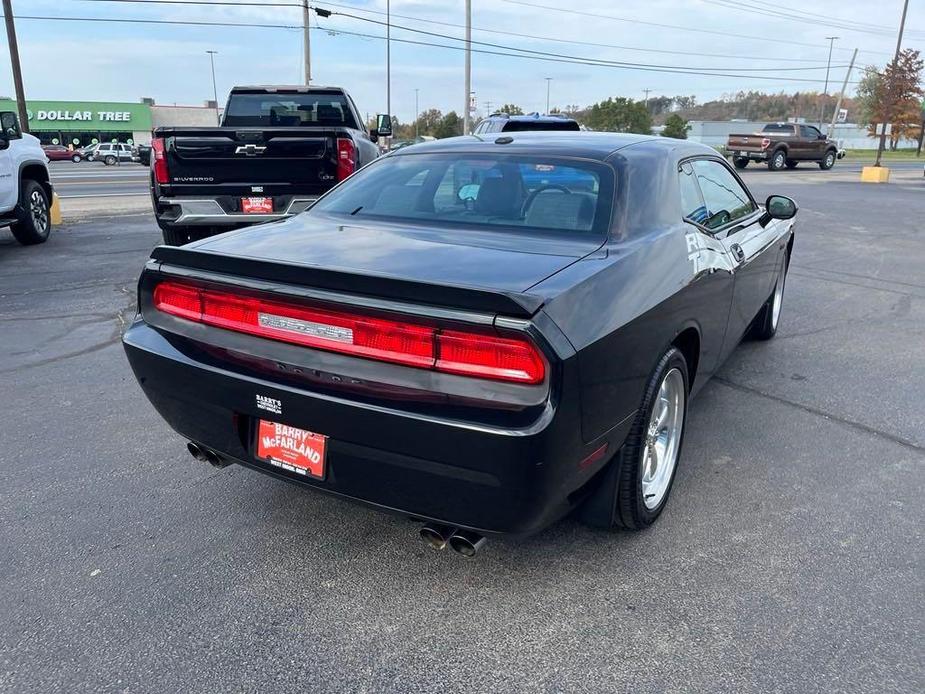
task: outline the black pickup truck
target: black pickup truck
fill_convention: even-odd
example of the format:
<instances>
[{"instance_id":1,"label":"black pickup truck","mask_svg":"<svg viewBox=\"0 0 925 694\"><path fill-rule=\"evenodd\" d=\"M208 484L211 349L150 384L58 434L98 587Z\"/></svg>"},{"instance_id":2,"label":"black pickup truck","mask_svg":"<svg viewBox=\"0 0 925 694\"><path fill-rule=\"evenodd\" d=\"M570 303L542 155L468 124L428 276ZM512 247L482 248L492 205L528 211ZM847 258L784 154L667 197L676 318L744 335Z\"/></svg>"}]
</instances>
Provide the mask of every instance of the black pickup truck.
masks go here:
<instances>
[{"instance_id":1,"label":"black pickup truck","mask_svg":"<svg viewBox=\"0 0 925 694\"><path fill-rule=\"evenodd\" d=\"M168 245L180 245L245 225L282 219L303 211L321 195L379 155L379 130L367 131L352 99L343 88L307 86L233 87L229 96L220 127L163 127L153 130L151 160L151 193L156 218ZM389 117L380 117L382 136L389 135L384 126Z\"/></svg>"}]
</instances>

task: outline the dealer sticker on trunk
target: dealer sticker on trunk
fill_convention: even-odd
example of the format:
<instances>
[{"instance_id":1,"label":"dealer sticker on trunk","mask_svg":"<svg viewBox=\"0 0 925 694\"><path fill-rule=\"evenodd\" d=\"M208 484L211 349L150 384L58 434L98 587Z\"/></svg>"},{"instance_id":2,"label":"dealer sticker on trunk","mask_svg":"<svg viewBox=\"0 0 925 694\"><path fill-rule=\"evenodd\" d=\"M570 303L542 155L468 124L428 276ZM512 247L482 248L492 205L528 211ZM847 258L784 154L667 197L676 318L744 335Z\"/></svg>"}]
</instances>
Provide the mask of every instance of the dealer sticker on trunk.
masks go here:
<instances>
[{"instance_id":1,"label":"dealer sticker on trunk","mask_svg":"<svg viewBox=\"0 0 925 694\"><path fill-rule=\"evenodd\" d=\"M260 420L257 433L257 458L287 471L323 480L324 474L327 436L275 422Z\"/></svg>"}]
</instances>

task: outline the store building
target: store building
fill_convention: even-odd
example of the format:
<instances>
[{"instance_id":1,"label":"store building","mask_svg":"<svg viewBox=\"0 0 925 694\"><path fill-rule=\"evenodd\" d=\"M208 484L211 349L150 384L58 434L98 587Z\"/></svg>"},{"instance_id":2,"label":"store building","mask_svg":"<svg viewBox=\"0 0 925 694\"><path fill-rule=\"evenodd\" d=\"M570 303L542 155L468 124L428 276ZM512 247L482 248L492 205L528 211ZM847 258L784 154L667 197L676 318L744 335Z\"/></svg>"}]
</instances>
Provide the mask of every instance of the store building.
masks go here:
<instances>
[{"instance_id":1,"label":"store building","mask_svg":"<svg viewBox=\"0 0 925 694\"><path fill-rule=\"evenodd\" d=\"M130 144L146 144L150 142L152 128L162 126L195 126L216 125L217 111L214 102L207 102L205 106L161 106L154 103L153 99L145 98L139 102L27 101L28 130L45 144L61 144L78 148L101 142L118 142ZM0 98L0 111L16 111L16 104L14 100Z\"/></svg>"}]
</instances>

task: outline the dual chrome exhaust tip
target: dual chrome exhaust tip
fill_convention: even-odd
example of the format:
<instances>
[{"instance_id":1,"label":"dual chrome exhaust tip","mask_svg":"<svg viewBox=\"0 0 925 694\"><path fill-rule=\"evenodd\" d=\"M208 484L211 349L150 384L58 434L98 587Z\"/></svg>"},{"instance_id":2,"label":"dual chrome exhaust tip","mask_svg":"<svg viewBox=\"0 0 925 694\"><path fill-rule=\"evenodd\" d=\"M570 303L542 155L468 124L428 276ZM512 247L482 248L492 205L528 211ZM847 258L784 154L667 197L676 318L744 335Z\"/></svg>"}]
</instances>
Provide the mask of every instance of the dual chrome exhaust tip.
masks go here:
<instances>
[{"instance_id":1,"label":"dual chrome exhaust tip","mask_svg":"<svg viewBox=\"0 0 925 694\"><path fill-rule=\"evenodd\" d=\"M200 446L193 442L187 442L187 448L190 454L196 459L202 462L206 462L217 468L224 468L232 463L225 460L215 452L205 447Z\"/></svg>"},{"instance_id":2,"label":"dual chrome exhaust tip","mask_svg":"<svg viewBox=\"0 0 925 694\"><path fill-rule=\"evenodd\" d=\"M467 557L474 557L487 541L485 537L477 533L449 526L427 523L420 528L420 535L423 541L435 550L444 550L448 544L455 552Z\"/></svg>"}]
</instances>

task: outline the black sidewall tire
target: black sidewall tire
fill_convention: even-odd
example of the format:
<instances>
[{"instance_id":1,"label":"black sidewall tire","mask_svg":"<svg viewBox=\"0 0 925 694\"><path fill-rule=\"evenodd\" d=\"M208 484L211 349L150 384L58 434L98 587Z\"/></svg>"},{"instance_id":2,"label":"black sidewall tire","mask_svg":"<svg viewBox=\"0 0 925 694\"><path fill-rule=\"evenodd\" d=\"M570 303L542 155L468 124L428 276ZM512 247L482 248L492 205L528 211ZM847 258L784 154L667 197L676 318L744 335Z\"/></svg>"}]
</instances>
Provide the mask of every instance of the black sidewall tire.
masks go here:
<instances>
[{"instance_id":1,"label":"black sidewall tire","mask_svg":"<svg viewBox=\"0 0 925 694\"><path fill-rule=\"evenodd\" d=\"M683 452L684 437L687 421L690 387L687 363L681 351L675 347L671 347L662 355L646 386L641 405L624 444L603 472L600 485L594 493L585 503L580 512L581 521L594 527L612 530L622 529L639 530L649 526L657 519L667 505ZM661 503L654 509L646 509L642 491L641 456L649 420L660 385L666 373L673 367L679 368L683 378L685 394L681 436L679 442L676 464Z\"/></svg>"},{"instance_id":2,"label":"black sidewall tire","mask_svg":"<svg viewBox=\"0 0 925 694\"><path fill-rule=\"evenodd\" d=\"M749 160L746 158L734 158L733 163L736 169L743 170L748 166Z\"/></svg>"},{"instance_id":3,"label":"black sidewall tire","mask_svg":"<svg viewBox=\"0 0 925 694\"><path fill-rule=\"evenodd\" d=\"M778 274L778 277L770 296L756 316L748 333L748 337L753 339L766 341L772 339L776 334L779 324L775 325L773 319L773 302L778 282L786 282L786 277L789 261L785 255L782 266Z\"/></svg>"},{"instance_id":4,"label":"black sidewall tire","mask_svg":"<svg viewBox=\"0 0 925 694\"><path fill-rule=\"evenodd\" d=\"M33 245L45 242L49 237L51 229L51 214L50 205L47 193L38 182L29 179L22 181L20 202L21 212L16 223L11 226L11 231L19 243L23 245ZM48 220L44 231L39 230L36 226L31 211L31 206L30 202L33 192L37 190L40 194L44 202Z\"/></svg>"},{"instance_id":5,"label":"black sidewall tire","mask_svg":"<svg viewBox=\"0 0 925 694\"><path fill-rule=\"evenodd\" d=\"M76 155L72 155L71 160L75 163L79 163L82 159L83 158L79 155L75 154Z\"/></svg>"},{"instance_id":6,"label":"black sidewall tire","mask_svg":"<svg viewBox=\"0 0 925 694\"><path fill-rule=\"evenodd\" d=\"M779 171L785 168L786 164L786 153L782 150L774 151L768 161L768 168L773 171Z\"/></svg>"},{"instance_id":7,"label":"black sidewall tire","mask_svg":"<svg viewBox=\"0 0 925 694\"><path fill-rule=\"evenodd\" d=\"M110 166L115 165L116 161L115 157L114 157L110 155L104 158L104 163L106 166Z\"/></svg>"},{"instance_id":8,"label":"black sidewall tire","mask_svg":"<svg viewBox=\"0 0 925 694\"><path fill-rule=\"evenodd\" d=\"M836 154L830 151L825 154L824 159L818 164L822 170L828 170L834 167L836 158Z\"/></svg>"}]
</instances>

